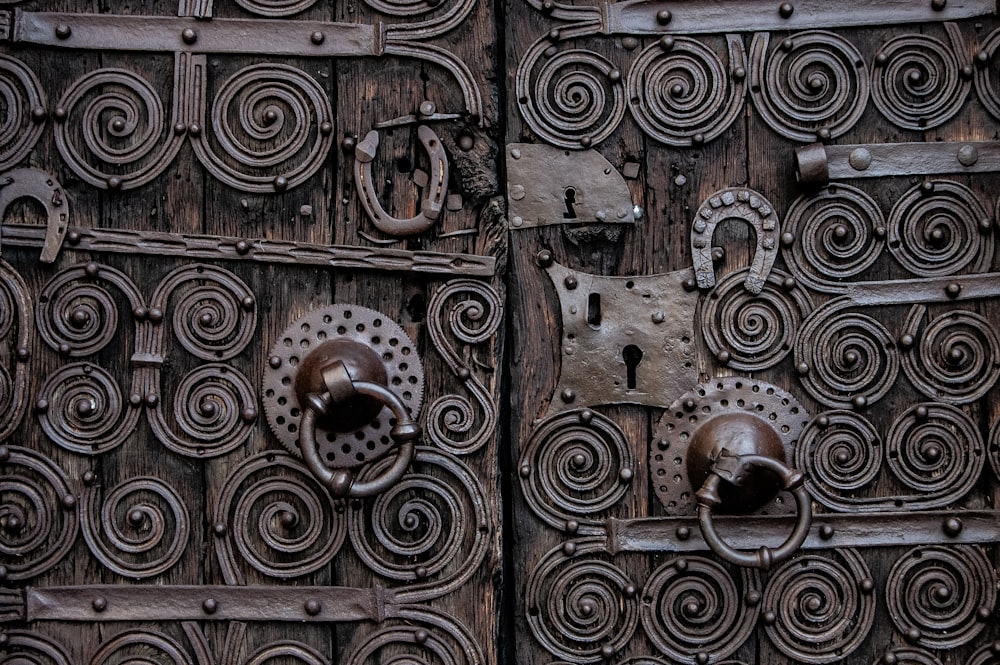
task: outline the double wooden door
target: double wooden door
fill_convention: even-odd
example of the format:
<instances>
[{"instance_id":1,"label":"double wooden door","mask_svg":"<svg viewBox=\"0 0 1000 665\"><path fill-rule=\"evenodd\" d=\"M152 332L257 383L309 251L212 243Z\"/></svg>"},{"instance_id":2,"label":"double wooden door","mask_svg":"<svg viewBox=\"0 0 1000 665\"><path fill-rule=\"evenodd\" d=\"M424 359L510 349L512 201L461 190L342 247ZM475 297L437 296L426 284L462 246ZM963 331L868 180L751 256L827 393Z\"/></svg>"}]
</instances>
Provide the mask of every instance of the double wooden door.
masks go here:
<instances>
[{"instance_id":1,"label":"double wooden door","mask_svg":"<svg viewBox=\"0 0 1000 665\"><path fill-rule=\"evenodd\" d=\"M235 0L0 2L0 296L0 662L61 664L498 663L661 665L676 663L992 663L1000 661L997 597L1000 532L1000 259L995 248L1000 160L1000 21L985 0L861 2L555 2Z\"/></svg>"}]
</instances>

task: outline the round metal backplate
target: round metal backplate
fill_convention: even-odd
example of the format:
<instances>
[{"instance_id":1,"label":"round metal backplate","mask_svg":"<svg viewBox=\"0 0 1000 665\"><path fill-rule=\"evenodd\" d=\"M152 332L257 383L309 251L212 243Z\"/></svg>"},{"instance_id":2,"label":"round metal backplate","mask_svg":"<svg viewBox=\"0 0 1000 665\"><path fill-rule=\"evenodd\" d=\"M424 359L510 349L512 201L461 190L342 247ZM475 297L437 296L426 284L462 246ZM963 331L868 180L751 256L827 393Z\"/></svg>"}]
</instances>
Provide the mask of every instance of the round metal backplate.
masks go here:
<instances>
[{"instance_id":1,"label":"round metal backplate","mask_svg":"<svg viewBox=\"0 0 1000 665\"><path fill-rule=\"evenodd\" d=\"M686 458L691 438L699 426L719 415L735 413L748 413L762 420L776 431L785 450L786 464L790 464L794 458L794 447L804 427L811 419L805 409L791 394L771 384L742 377L727 377L714 379L699 385L673 402L657 423L650 451L650 471L654 490L667 514L676 517L696 514L695 493L700 487L693 487L688 477ZM793 514L795 507L790 495L783 492L757 513L762 514Z\"/></svg>"},{"instance_id":2,"label":"round metal backplate","mask_svg":"<svg viewBox=\"0 0 1000 665\"><path fill-rule=\"evenodd\" d=\"M362 343L373 349L385 362L388 378L388 387L402 399L411 415L419 414L424 392L424 372L415 345L400 326L382 313L356 305L335 304L309 313L294 322L279 337L271 351L263 382L263 404L269 426L284 447L300 457L298 430L302 409L295 392L294 383L297 368L310 351L326 340L345 339ZM395 422L388 408L384 408L371 423L352 432L340 433L318 428L315 436L322 457L330 468L355 468L385 455L393 445L388 434Z\"/></svg>"}]
</instances>

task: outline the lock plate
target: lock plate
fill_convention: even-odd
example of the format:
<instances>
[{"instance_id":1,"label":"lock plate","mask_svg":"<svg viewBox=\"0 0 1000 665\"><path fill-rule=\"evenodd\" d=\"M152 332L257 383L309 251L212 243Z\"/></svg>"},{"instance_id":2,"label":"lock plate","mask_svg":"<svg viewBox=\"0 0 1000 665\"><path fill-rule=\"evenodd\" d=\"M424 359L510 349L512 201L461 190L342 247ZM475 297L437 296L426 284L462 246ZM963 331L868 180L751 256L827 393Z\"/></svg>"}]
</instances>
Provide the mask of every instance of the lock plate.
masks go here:
<instances>
[{"instance_id":1,"label":"lock plate","mask_svg":"<svg viewBox=\"0 0 1000 665\"><path fill-rule=\"evenodd\" d=\"M382 313L356 305L335 304L309 313L295 321L280 335L272 348L263 383L263 404L269 426L284 447L294 454L300 455L298 427L303 408L296 393L295 380L301 364L309 353L324 342L340 339L360 343L372 349L385 364L388 387L400 397L411 414L419 413L424 391L424 371L414 343L400 326ZM332 468L355 468L385 455L393 445L389 433L394 423L389 410L384 408L373 421L351 432L336 432L318 426L315 436L321 458Z\"/></svg>"},{"instance_id":2,"label":"lock plate","mask_svg":"<svg viewBox=\"0 0 1000 665\"><path fill-rule=\"evenodd\" d=\"M688 270L648 276L610 277L582 273L553 262L546 269L559 297L562 316L562 360L559 381L549 406L548 415L572 408L611 403L628 403L662 406L697 383L694 322L699 293L689 289L694 275Z\"/></svg>"}]
</instances>

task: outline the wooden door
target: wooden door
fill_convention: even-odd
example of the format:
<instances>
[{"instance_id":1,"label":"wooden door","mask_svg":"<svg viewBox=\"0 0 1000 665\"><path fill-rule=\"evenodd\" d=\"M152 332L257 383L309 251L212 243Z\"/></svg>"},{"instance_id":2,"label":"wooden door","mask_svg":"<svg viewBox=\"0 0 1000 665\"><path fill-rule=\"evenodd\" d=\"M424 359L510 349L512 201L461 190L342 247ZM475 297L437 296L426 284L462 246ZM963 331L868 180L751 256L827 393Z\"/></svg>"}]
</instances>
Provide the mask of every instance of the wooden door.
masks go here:
<instances>
[{"instance_id":1,"label":"wooden door","mask_svg":"<svg viewBox=\"0 0 1000 665\"><path fill-rule=\"evenodd\" d=\"M313 0L179 0L138 2L2 2L0 201L3 211L0 316L0 468L0 575L2 582L0 661L63 664L146 662L159 664L497 662L501 516L497 466L505 231L497 172L495 26L490 7L474 2L317 2ZM316 464L302 458L308 443Z\"/></svg>"},{"instance_id":2,"label":"wooden door","mask_svg":"<svg viewBox=\"0 0 1000 665\"><path fill-rule=\"evenodd\" d=\"M512 436L516 655L517 663L656 665L679 663L997 663L997 585L1000 328L1000 264L995 245L997 218L998 26L992 2L635 2L509 2L507 164L511 250L509 302Z\"/></svg>"}]
</instances>

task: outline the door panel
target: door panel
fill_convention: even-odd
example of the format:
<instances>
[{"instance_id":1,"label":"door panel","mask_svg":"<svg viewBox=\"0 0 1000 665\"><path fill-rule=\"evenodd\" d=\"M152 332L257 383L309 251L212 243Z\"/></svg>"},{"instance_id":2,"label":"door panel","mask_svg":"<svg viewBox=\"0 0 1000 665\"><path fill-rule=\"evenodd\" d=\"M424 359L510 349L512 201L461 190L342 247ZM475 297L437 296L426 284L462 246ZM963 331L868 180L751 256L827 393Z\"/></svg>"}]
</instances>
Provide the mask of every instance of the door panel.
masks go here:
<instances>
[{"instance_id":1,"label":"door panel","mask_svg":"<svg viewBox=\"0 0 1000 665\"><path fill-rule=\"evenodd\" d=\"M5 659L60 663L148 661L158 663L375 662L408 657L443 663L497 662L501 513L497 466L505 240L496 164L495 61L479 52L495 39L490 9L473 3L342 5L253 1L97 5L93 3L8 3L4 16L5 134L3 156L3 606ZM349 426L350 409L317 417L318 468L311 472L300 451L307 392L321 398L334 384L347 391L330 400L375 409ZM371 356L391 397L355 398L371 375L353 366L353 355ZM335 350L315 361L317 383L295 391L300 368L317 348ZM379 211L385 218L425 220L407 235L376 226ZM348 368L348 379L324 381L328 365ZM423 430L415 442L404 429L406 411ZM379 477L393 481L369 495L361 490ZM456 30L477 38L451 43L443 34ZM380 140L370 151L363 139L375 129ZM55 248L47 263L39 259L46 241ZM411 464L392 467L409 450Z\"/></svg>"},{"instance_id":2,"label":"door panel","mask_svg":"<svg viewBox=\"0 0 1000 665\"><path fill-rule=\"evenodd\" d=\"M506 10L520 29L509 35L507 165L511 231L511 454L519 475L512 495L517 524L515 615L518 662L575 663L992 662L996 637L997 341L996 176L979 158L996 134L993 6L922 3L640 3L577 4L512 2ZM765 453L785 467L769 478L744 455ZM623 205L616 190L609 180L631 193ZM556 167L577 157L578 169Z\"/></svg>"}]
</instances>

